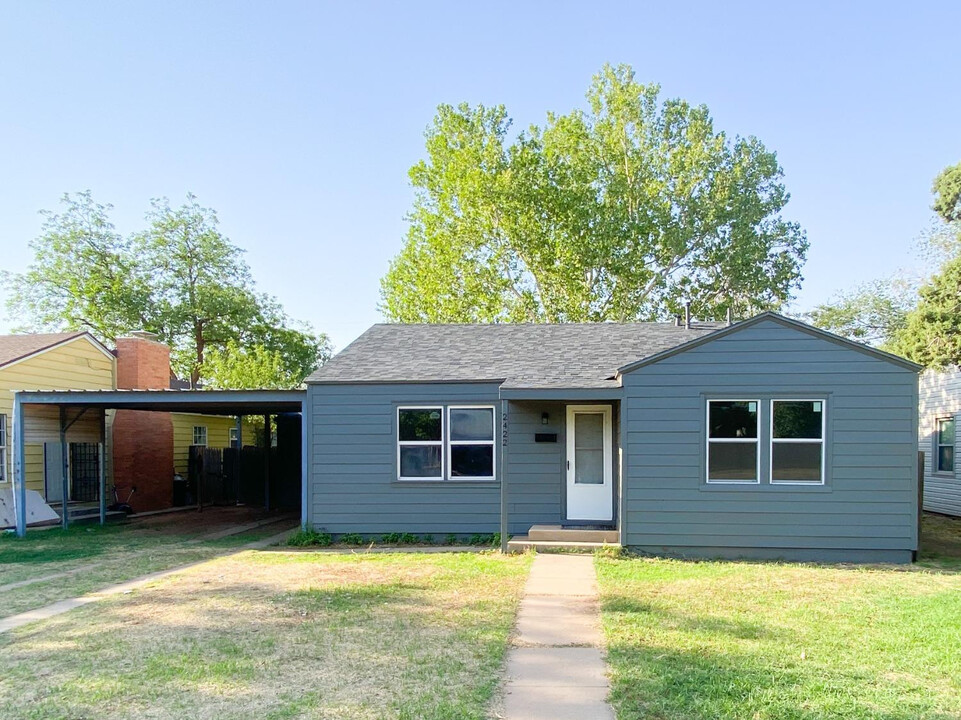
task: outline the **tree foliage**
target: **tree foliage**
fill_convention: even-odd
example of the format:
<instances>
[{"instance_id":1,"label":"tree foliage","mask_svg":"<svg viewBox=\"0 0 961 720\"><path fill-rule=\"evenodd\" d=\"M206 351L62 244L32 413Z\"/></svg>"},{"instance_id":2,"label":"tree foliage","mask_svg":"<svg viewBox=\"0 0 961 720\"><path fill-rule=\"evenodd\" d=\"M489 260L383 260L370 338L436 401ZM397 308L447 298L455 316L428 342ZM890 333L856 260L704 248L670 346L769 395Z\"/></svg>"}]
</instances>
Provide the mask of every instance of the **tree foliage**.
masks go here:
<instances>
[{"instance_id":1,"label":"tree foliage","mask_svg":"<svg viewBox=\"0 0 961 720\"><path fill-rule=\"evenodd\" d=\"M942 220L947 223L954 223L961 222L961 162L955 165L945 168L935 179L933 186L933 191L935 198L933 205L933 209Z\"/></svg>"},{"instance_id":2,"label":"tree foliage","mask_svg":"<svg viewBox=\"0 0 961 720\"><path fill-rule=\"evenodd\" d=\"M715 128L707 108L676 99L661 101L659 86L638 84L629 66L604 67L587 93L589 110L549 116L544 127L533 126L511 139L511 120L503 107L441 106L426 134L427 159L413 166L409 175L416 192L406 242L382 281L382 310L389 320L410 322L581 321L657 319L677 313L688 299L699 317L723 317L729 308L739 315L781 306L798 285L808 243L799 227L780 216L789 198L776 157L755 138L730 137Z\"/></svg>"},{"instance_id":3,"label":"tree foliage","mask_svg":"<svg viewBox=\"0 0 961 720\"><path fill-rule=\"evenodd\" d=\"M158 334L172 349L172 367L195 385L204 380L207 355L213 349L227 354L234 365L246 359L261 364L263 357L240 348L259 348L281 362L269 386L294 386L331 354L327 338L291 321L274 298L257 292L243 253L220 232L215 211L200 206L192 194L182 206L173 208L166 199L153 201L145 229L125 238L117 232L108 217L112 206L97 204L89 192L64 196L62 213L47 213L41 236L31 244L35 258L24 274L5 276L12 289L8 307L14 316L25 318L31 330L87 329L106 343L138 327ZM242 376L235 366L231 374L219 377ZM259 364L255 374L262 376L263 365ZM218 354L221 370L225 360Z\"/></svg>"},{"instance_id":4,"label":"tree foliage","mask_svg":"<svg viewBox=\"0 0 961 720\"><path fill-rule=\"evenodd\" d=\"M242 346L232 338L222 347L215 347L208 352L203 366L205 386L212 389L256 389L260 388L287 389L296 388L304 379L298 374L292 374L279 350L271 350L263 345Z\"/></svg>"},{"instance_id":5,"label":"tree foliage","mask_svg":"<svg viewBox=\"0 0 961 720\"><path fill-rule=\"evenodd\" d=\"M901 277L888 280L875 281L861 285L852 291L839 294L826 303L818 305L805 316L813 325L849 339L880 347L889 347L906 325L908 314L916 304L917 292L913 284Z\"/></svg>"},{"instance_id":6,"label":"tree foliage","mask_svg":"<svg viewBox=\"0 0 961 720\"><path fill-rule=\"evenodd\" d=\"M961 365L961 255L945 263L937 274L921 287L917 307L907 314L904 328L897 333L892 343L892 350L926 367L941 368Z\"/></svg>"}]
</instances>

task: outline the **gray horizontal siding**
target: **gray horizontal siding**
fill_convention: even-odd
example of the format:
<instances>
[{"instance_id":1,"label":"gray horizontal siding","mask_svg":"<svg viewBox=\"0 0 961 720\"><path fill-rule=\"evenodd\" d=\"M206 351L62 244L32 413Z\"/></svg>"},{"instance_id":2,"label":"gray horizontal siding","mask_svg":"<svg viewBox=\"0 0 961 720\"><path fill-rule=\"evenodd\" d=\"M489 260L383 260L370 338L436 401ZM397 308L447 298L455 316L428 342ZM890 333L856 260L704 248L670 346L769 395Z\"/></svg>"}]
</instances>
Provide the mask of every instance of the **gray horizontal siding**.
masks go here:
<instances>
[{"instance_id":1,"label":"gray horizontal siding","mask_svg":"<svg viewBox=\"0 0 961 720\"><path fill-rule=\"evenodd\" d=\"M921 375L919 393L919 450L924 453L924 491L923 506L925 510L961 517L961 470L958 466L960 459L956 454L955 472L950 474L935 472L935 437L937 420L950 416L961 422L961 373L957 370L947 370L942 372L926 371Z\"/></svg>"},{"instance_id":2,"label":"gray horizontal siding","mask_svg":"<svg viewBox=\"0 0 961 720\"><path fill-rule=\"evenodd\" d=\"M493 533L499 529L500 489L496 482L487 485L447 482L406 484L396 481L396 453L395 418L397 404L491 404L499 408L497 384L456 384L310 385L308 389L308 524L335 533L355 532L369 534L392 532L434 533Z\"/></svg>"},{"instance_id":3,"label":"gray horizontal siding","mask_svg":"<svg viewBox=\"0 0 961 720\"><path fill-rule=\"evenodd\" d=\"M507 458L508 496L508 517L511 534L526 534L532 524L556 524L562 522L564 509L562 503L564 493L566 448L566 412L564 403L555 401L517 402L511 401L509 409L509 444ZM557 443L534 443L534 434L543 433L557 433ZM543 425L540 418L544 411L549 414L549 425Z\"/></svg>"},{"instance_id":4,"label":"gray horizontal siding","mask_svg":"<svg viewBox=\"0 0 961 720\"><path fill-rule=\"evenodd\" d=\"M625 543L635 547L701 554L801 557L862 558L870 555L903 561L916 547L916 373L902 367L772 321L766 321L624 375L626 450L624 487ZM806 396L826 399L826 484L822 487L779 486L768 484L768 443L761 441L761 486L705 485L705 397L760 399L766 405L771 397Z\"/></svg>"}]
</instances>

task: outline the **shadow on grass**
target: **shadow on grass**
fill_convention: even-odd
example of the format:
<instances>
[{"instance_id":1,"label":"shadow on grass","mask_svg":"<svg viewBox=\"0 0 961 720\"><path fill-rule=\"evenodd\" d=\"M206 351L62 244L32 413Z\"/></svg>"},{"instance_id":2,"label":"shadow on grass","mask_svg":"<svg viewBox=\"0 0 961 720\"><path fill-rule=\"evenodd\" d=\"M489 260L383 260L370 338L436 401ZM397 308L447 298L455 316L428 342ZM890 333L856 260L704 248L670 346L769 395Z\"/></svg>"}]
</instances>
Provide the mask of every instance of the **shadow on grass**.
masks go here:
<instances>
[{"instance_id":1,"label":"shadow on grass","mask_svg":"<svg viewBox=\"0 0 961 720\"><path fill-rule=\"evenodd\" d=\"M0 536L0 564L31 564L50 563L95 557L103 553L117 532L112 529L100 529L82 528L54 529L31 533L24 538L18 538L12 535Z\"/></svg>"},{"instance_id":2,"label":"shadow on grass","mask_svg":"<svg viewBox=\"0 0 961 720\"><path fill-rule=\"evenodd\" d=\"M748 621L732 620L716 617L700 617L687 615L635 599L623 596L615 596L602 601L603 613L630 615L654 615L670 627L682 630L714 635L721 634L738 639L756 639L787 638L787 634L780 630L773 630L761 623Z\"/></svg>"},{"instance_id":3,"label":"shadow on grass","mask_svg":"<svg viewBox=\"0 0 961 720\"><path fill-rule=\"evenodd\" d=\"M428 585L405 582L397 582L373 585L355 584L324 588L311 588L299 590L290 595L290 600L296 608L302 611L327 611L336 612L370 608L393 603L408 603L414 601L418 595L428 590Z\"/></svg>"}]
</instances>

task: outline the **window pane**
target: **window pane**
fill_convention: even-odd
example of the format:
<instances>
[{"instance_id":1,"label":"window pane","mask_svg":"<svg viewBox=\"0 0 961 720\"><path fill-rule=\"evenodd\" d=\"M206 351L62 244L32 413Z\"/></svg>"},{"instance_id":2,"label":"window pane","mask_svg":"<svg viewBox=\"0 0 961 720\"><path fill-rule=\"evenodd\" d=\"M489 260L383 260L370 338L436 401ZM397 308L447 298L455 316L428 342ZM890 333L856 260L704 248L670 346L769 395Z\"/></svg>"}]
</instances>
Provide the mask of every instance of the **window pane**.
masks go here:
<instances>
[{"instance_id":1,"label":"window pane","mask_svg":"<svg viewBox=\"0 0 961 720\"><path fill-rule=\"evenodd\" d=\"M950 445L946 446L940 446L938 449L938 471L949 472L954 472L954 447Z\"/></svg>"},{"instance_id":2,"label":"window pane","mask_svg":"<svg viewBox=\"0 0 961 720\"><path fill-rule=\"evenodd\" d=\"M772 448L772 481L821 483L821 463L822 443L773 443Z\"/></svg>"},{"instance_id":3,"label":"window pane","mask_svg":"<svg viewBox=\"0 0 961 720\"><path fill-rule=\"evenodd\" d=\"M757 481L757 443L749 442L742 443L710 443L708 479L714 481Z\"/></svg>"},{"instance_id":4,"label":"window pane","mask_svg":"<svg viewBox=\"0 0 961 720\"><path fill-rule=\"evenodd\" d=\"M710 401L709 405L710 413L710 438L757 438L757 402L751 401Z\"/></svg>"},{"instance_id":5,"label":"window pane","mask_svg":"<svg viewBox=\"0 0 961 720\"><path fill-rule=\"evenodd\" d=\"M441 445L426 445L424 446L400 446L400 476L414 478L420 477L431 478L441 478Z\"/></svg>"},{"instance_id":6,"label":"window pane","mask_svg":"<svg viewBox=\"0 0 961 720\"><path fill-rule=\"evenodd\" d=\"M450 437L452 441L462 440L493 440L493 412L492 408L467 409L451 408L450 413Z\"/></svg>"},{"instance_id":7,"label":"window pane","mask_svg":"<svg viewBox=\"0 0 961 720\"><path fill-rule=\"evenodd\" d=\"M774 438L797 439L820 439L822 435L822 417L823 401L775 401L773 404Z\"/></svg>"},{"instance_id":8,"label":"window pane","mask_svg":"<svg viewBox=\"0 0 961 720\"><path fill-rule=\"evenodd\" d=\"M440 441L442 429L441 412L440 408L426 408L424 409L400 409L399 414L399 441Z\"/></svg>"},{"instance_id":9,"label":"window pane","mask_svg":"<svg viewBox=\"0 0 961 720\"><path fill-rule=\"evenodd\" d=\"M949 420L942 420L938 422L938 443L942 445L955 445L955 423L953 419Z\"/></svg>"},{"instance_id":10,"label":"window pane","mask_svg":"<svg viewBox=\"0 0 961 720\"><path fill-rule=\"evenodd\" d=\"M493 477L493 445L451 445L451 477Z\"/></svg>"},{"instance_id":11,"label":"window pane","mask_svg":"<svg viewBox=\"0 0 961 720\"><path fill-rule=\"evenodd\" d=\"M581 449L602 450L604 439L604 415L600 413L574 413L574 440L576 448Z\"/></svg>"},{"instance_id":12,"label":"window pane","mask_svg":"<svg viewBox=\"0 0 961 720\"><path fill-rule=\"evenodd\" d=\"M603 449L575 449L575 471L574 480L575 484L603 484L604 480L604 469L603 465L604 455Z\"/></svg>"}]
</instances>

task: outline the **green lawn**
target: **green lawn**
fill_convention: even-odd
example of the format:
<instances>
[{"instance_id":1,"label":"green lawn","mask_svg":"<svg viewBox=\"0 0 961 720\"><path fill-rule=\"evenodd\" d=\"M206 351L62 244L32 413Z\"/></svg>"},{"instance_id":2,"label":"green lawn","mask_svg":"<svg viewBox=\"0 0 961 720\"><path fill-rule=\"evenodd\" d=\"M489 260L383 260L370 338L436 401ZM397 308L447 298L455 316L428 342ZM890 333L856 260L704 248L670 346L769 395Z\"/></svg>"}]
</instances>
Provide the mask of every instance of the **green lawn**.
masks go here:
<instances>
[{"instance_id":1,"label":"green lawn","mask_svg":"<svg viewBox=\"0 0 961 720\"><path fill-rule=\"evenodd\" d=\"M290 522L268 525L218 540L200 540L200 535L236 524L242 524L251 519L245 516L232 521L232 514L215 510L207 514L208 520L200 522L193 513L126 525L93 525L72 527L66 531L59 529L30 530L25 538L17 538L10 533L0 534L0 618L100 589L108 585L181 565L208 559L249 542L274 535L291 526ZM32 580L43 580L10 589L10 585Z\"/></svg>"},{"instance_id":2,"label":"green lawn","mask_svg":"<svg viewBox=\"0 0 961 720\"><path fill-rule=\"evenodd\" d=\"M867 567L735 562L695 562L661 559L598 559L603 622L609 646L608 660L612 671L612 700L620 720L651 719L811 720L829 718L890 720L961 718L961 544L961 520L930 516L925 519L925 547L921 564L911 567L883 566Z\"/></svg>"},{"instance_id":3,"label":"green lawn","mask_svg":"<svg viewBox=\"0 0 961 720\"><path fill-rule=\"evenodd\" d=\"M267 718L310 718L428 720L485 718L492 697L498 688L507 641L531 556L502 556L497 553L424 555L402 554L339 555L272 551L250 551L204 564L127 596L116 597L0 636L0 718Z\"/></svg>"}]
</instances>

